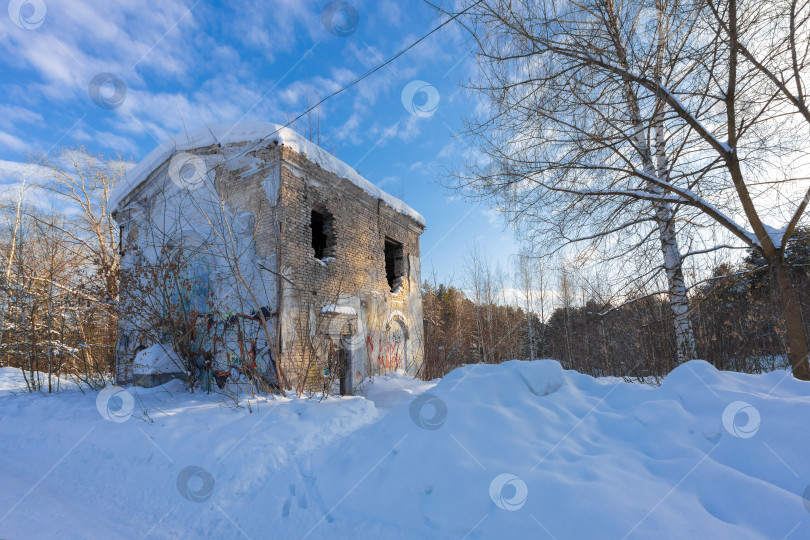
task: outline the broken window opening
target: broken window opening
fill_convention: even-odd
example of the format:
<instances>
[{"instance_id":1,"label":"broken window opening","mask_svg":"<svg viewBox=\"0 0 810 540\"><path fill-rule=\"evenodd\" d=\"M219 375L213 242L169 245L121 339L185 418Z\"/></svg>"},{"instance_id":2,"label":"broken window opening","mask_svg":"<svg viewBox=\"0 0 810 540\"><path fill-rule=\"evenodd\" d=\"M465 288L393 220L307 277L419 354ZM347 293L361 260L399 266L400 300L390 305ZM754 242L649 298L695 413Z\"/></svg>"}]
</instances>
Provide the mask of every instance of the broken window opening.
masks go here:
<instances>
[{"instance_id":1,"label":"broken window opening","mask_svg":"<svg viewBox=\"0 0 810 540\"><path fill-rule=\"evenodd\" d=\"M335 238L333 224L333 216L324 210L311 210L311 217L312 245L315 256L318 260L323 260L332 256L335 243Z\"/></svg>"},{"instance_id":2,"label":"broken window opening","mask_svg":"<svg viewBox=\"0 0 810 540\"><path fill-rule=\"evenodd\" d=\"M387 237L386 236L384 250L386 274L387 279L391 292L396 292L401 285L402 279L405 275L405 262L403 244Z\"/></svg>"}]
</instances>

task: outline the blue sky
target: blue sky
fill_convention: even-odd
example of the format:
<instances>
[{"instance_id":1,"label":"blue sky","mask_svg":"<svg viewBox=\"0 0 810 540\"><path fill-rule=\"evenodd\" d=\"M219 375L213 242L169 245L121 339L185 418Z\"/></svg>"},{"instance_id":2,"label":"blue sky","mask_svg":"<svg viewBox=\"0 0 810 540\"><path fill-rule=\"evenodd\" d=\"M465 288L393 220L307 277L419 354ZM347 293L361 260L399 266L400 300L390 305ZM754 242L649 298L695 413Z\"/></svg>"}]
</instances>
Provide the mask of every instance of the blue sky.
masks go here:
<instances>
[{"instance_id":1,"label":"blue sky","mask_svg":"<svg viewBox=\"0 0 810 540\"><path fill-rule=\"evenodd\" d=\"M158 3L135 0L10 0L7 14L0 12L0 156L7 172L30 153L53 152L66 145L83 145L91 152L139 160L168 135L207 124L257 120L284 123L429 31L441 21L424 1L360 1L333 3L327 1L291 0L254 1L164 0ZM321 145L390 193L400 197L426 217L427 229L422 238L423 274L426 278L434 269L439 280L461 279L465 253L475 241L502 265L518 248L501 218L485 206L463 201L436 183L444 167L453 164L466 149L454 136L476 100L458 85L472 76L473 64L461 26L451 23L390 65L319 107ZM91 82L101 72L116 76L91 98ZM410 98L407 89L424 88L424 82L431 86ZM294 128L307 136L306 123L299 121ZM7 184L14 181L6 172L0 180Z\"/></svg>"}]
</instances>

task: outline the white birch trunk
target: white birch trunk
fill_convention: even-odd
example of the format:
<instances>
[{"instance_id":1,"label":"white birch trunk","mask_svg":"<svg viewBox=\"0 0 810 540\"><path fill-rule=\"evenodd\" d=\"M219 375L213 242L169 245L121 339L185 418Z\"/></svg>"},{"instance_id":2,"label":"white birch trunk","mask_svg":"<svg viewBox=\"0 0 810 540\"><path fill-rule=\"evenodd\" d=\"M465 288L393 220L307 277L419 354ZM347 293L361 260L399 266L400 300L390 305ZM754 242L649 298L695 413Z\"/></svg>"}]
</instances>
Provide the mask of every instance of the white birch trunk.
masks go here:
<instances>
[{"instance_id":1,"label":"white birch trunk","mask_svg":"<svg viewBox=\"0 0 810 540\"><path fill-rule=\"evenodd\" d=\"M682 266L683 261L679 248L675 231L674 214L669 203L660 202L655 205L655 218L658 226L665 271L667 276L670 305L673 315L676 344L677 364L696 358L694 333L690 317L687 293ZM658 178L667 185L670 181L669 164L667 158L663 110L663 103L659 103L653 119L655 142L655 166ZM657 30L657 58L655 76L660 85L664 62L663 54L669 39L669 20L666 16L666 7L665 0L656 0L656 9L658 21ZM655 191L665 194L659 185L655 187Z\"/></svg>"},{"instance_id":2,"label":"white birch trunk","mask_svg":"<svg viewBox=\"0 0 810 540\"><path fill-rule=\"evenodd\" d=\"M687 292L682 267L682 259L676 235L673 212L669 203L661 202L655 204L655 218L658 228L664 267L668 282L668 293L675 331L677 364L696 358L694 332L689 316ZM669 173L664 142L663 128L660 122L656 119L655 135L656 139L655 152L655 166L650 158L651 153L641 129L637 129L634 139L643 156L645 174L657 177L664 182L669 182ZM660 186L651 182L648 187L652 192L664 195Z\"/></svg>"},{"instance_id":3,"label":"white birch trunk","mask_svg":"<svg viewBox=\"0 0 810 540\"><path fill-rule=\"evenodd\" d=\"M660 202L656 204L655 218L658 226L664 268L667 276L670 307L673 313L674 322L678 364L696 358L694 334L689 312L688 300L682 266L682 257L680 252L676 235L673 212L669 203ZM666 155L663 124L659 113L655 119L655 145L656 167L659 179L669 183L669 167ZM656 190L663 193L660 187L656 186Z\"/></svg>"},{"instance_id":4,"label":"white birch trunk","mask_svg":"<svg viewBox=\"0 0 810 540\"><path fill-rule=\"evenodd\" d=\"M678 365L696 357L694 333L689 315L687 292L682 267L682 259L677 240L674 219L674 213L669 203L661 201L654 204L655 213L654 217L657 223L663 259L663 265L668 281L668 294L673 318L676 343L676 356ZM645 136L645 130L636 96L631 85L627 80L624 92L630 108L630 120L635 129L633 139L642 161L644 174L657 178L662 184L668 184L670 180L664 133L663 102L659 103L653 118L655 145L654 152L650 147ZM656 6L659 23L657 30L658 36L658 61L656 78L660 77L662 62L662 54L665 49L668 32L663 2L658 0ZM648 181L648 190L662 196L666 195L660 184ZM622 53L622 62L627 63Z\"/></svg>"}]
</instances>

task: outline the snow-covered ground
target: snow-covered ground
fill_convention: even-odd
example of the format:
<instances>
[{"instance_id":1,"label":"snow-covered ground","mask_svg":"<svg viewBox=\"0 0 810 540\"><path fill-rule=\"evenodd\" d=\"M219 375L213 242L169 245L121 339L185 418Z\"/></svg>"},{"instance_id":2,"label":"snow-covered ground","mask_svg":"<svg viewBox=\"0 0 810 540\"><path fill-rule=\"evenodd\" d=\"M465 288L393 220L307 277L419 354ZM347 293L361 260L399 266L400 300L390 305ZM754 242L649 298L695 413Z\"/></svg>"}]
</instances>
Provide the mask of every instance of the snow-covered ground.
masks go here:
<instances>
[{"instance_id":1,"label":"snow-covered ground","mask_svg":"<svg viewBox=\"0 0 810 540\"><path fill-rule=\"evenodd\" d=\"M19 369L11 368L0 368L0 397L23 394L28 393L28 385L25 378L31 383L38 382L45 391L47 391L48 385L48 378L47 373L35 373L37 381L33 380L28 372L24 375ZM77 390L79 386L75 381L67 378L58 378L52 375L51 382L53 391ZM3 411L1 404L0 406L0 412Z\"/></svg>"},{"instance_id":2,"label":"snow-covered ground","mask_svg":"<svg viewBox=\"0 0 810 540\"><path fill-rule=\"evenodd\" d=\"M463 367L432 384L394 375L366 384L365 396L327 399L251 399L238 408L219 397L187 393L178 381L159 388L95 392L67 391L57 395L12 395L16 370L0 369L0 538L586 538L810 538L810 464L806 454L810 444L810 384L797 381L783 371L758 376L719 372L705 362L693 361L675 370L660 387L599 380L560 368L554 361L516 362Z\"/></svg>"}]
</instances>

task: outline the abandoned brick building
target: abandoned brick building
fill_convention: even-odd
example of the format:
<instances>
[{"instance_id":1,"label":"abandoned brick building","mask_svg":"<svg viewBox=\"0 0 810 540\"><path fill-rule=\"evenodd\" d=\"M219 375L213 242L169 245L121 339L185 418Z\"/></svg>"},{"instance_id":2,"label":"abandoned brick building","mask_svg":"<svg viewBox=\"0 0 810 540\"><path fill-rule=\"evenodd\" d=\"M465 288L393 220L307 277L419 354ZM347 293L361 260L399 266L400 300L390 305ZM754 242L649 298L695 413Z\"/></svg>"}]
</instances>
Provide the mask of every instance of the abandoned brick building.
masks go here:
<instances>
[{"instance_id":1,"label":"abandoned brick building","mask_svg":"<svg viewBox=\"0 0 810 540\"><path fill-rule=\"evenodd\" d=\"M401 201L380 190L352 168L290 129L268 123L212 126L168 139L132 169L111 196L110 208L121 230L122 275L117 363L118 381L157 385L174 376L191 376L195 366L227 379L228 372L250 364L265 379L280 377L286 386L329 384L347 393L366 376L400 370L418 376L423 360L419 243L425 219Z\"/></svg>"}]
</instances>

